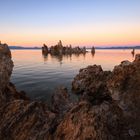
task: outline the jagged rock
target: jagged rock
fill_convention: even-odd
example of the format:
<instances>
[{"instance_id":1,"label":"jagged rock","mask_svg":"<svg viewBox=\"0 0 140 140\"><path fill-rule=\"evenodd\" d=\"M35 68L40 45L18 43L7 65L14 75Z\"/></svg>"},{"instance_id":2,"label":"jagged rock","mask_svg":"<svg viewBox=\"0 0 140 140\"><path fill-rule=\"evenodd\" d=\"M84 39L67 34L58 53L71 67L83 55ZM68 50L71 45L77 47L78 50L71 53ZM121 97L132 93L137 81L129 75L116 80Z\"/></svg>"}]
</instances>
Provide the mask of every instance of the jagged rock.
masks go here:
<instances>
[{"instance_id":1,"label":"jagged rock","mask_svg":"<svg viewBox=\"0 0 140 140\"><path fill-rule=\"evenodd\" d=\"M139 103L140 97L140 54L138 54L135 59L134 62L124 61L119 65L114 67L114 70L111 72L103 71L100 66L93 65L81 70L80 71L79 73L74 79L72 86L75 93L81 93L83 97L82 100L86 100L91 102L89 103L95 103L92 105L102 105L103 101L110 101L114 102L116 101L118 107L122 110L124 119L124 128L125 126L124 132L125 130L124 136L125 134L126 139L133 139L138 140L140 137L140 120L138 116L140 115L140 110L139 112L140 106L140 101Z\"/></svg>"},{"instance_id":2,"label":"jagged rock","mask_svg":"<svg viewBox=\"0 0 140 140\"><path fill-rule=\"evenodd\" d=\"M71 44L68 48L68 46L64 46L62 45L62 41L60 40L57 45L53 46L52 46L48 49L47 47L47 50L45 46L43 47L42 48L42 52L48 52L46 53L42 53L46 55L46 54L50 53L52 55L63 55L78 54L85 54L86 52L86 48L85 47L81 48L79 46L74 48L72 48Z\"/></svg>"},{"instance_id":3,"label":"jagged rock","mask_svg":"<svg viewBox=\"0 0 140 140\"><path fill-rule=\"evenodd\" d=\"M51 107L54 113L55 112L59 114L64 115L66 111L67 112L73 105L72 101L70 99L70 95L68 93L67 89L64 87L59 87L59 88L55 90L54 94L53 94L51 102L52 102Z\"/></svg>"},{"instance_id":4,"label":"jagged rock","mask_svg":"<svg viewBox=\"0 0 140 140\"><path fill-rule=\"evenodd\" d=\"M14 100L11 102L9 102L0 108L0 117L1 115L0 122L0 139L5 140L16 140L35 139L45 139L51 137L51 132L52 122L53 122L55 118L55 114L48 110L46 106L41 103L35 102L31 102L23 100L19 99L21 100Z\"/></svg>"},{"instance_id":5,"label":"jagged rock","mask_svg":"<svg viewBox=\"0 0 140 140\"><path fill-rule=\"evenodd\" d=\"M54 138L58 140L120 140L125 138L123 135L123 114L121 110L117 105L112 102L108 102L104 101L101 105L93 105L87 102L83 101L81 102L80 102L69 111L65 116L63 121L61 122L56 131Z\"/></svg>"},{"instance_id":6,"label":"jagged rock","mask_svg":"<svg viewBox=\"0 0 140 140\"><path fill-rule=\"evenodd\" d=\"M11 82L10 84L10 76L12 72L13 64L12 60L11 59L11 54L9 49L7 45L5 44L1 44L0 47L0 140L18 140L39 139L52 139L52 136L56 126L57 126L57 121L55 121L56 117L55 113L52 112L46 104L41 103L33 101L32 101L27 97L23 91L22 92L18 92L15 87Z\"/></svg>"},{"instance_id":7,"label":"jagged rock","mask_svg":"<svg viewBox=\"0 0 140 140\"><path fill-rule=\"evenodd\" d=\"M134 62L130 63L131 62L126 61L115 67L113 71L110 79L108 82L108 88L110 91L112 98L118 102L118 104L123 111L124 111L125 119L126 122L128 127L135 132L135 137L134 136L132 137L136 139L137 137L140 138L140 118L137 116L140 116L140 94L140 54L137 54L135 59Z\"/></svg>"},{"instance_id":8,"label":"jagged rock","mask_svg":"<svg viewBox=\"0 0 140 140\"><path fill-rule=\"evenodd\" d=\"M83 95L83 99L88 99L86 100L90 101L95 104L98 103L102 102L104 99L109 100L111 100L111 97L109 96L109 92L106 85L106 82L109 77L109 76L111 73L110 71L106 71L104 72L101 67L102 66L92 65L94 66L89 66L86 68L80 70L78 75L75 77L72 83L72 88L74 93L78 94L82 94Z\"/></svg>"},{"instance_id":9,"label":"jagged rock","mask_svg":"<svg viewBox=\"0 0 140 140\"><path fill-rule=\"evenodd\" d=\"M13 67L13 63L11 59L11 53L9 49L7 44L1 44L0 47L0 92L2 92L5 88L9 82L10 81L10 77L12 72Z\"/></svg>"},{"instance_id":10,"label":"jagged rock","mask_svg":"<svg viewBox=\"0 0 140 140\"><path fill-rule=\"evenodd\" d=\"M140 63L140 54L136 54L134 62Z\"/></svg>"}]
</instances>

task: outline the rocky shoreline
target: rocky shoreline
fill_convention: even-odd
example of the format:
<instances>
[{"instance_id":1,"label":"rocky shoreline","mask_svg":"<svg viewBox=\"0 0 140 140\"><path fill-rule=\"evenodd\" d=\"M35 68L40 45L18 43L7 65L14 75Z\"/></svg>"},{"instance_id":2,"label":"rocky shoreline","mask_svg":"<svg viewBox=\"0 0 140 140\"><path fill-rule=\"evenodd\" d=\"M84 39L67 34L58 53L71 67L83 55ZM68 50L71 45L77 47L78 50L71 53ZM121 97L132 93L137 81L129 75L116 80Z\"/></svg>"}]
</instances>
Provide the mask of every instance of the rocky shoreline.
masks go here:
<instances>
[{"instance_id":1,"label":"rocky shoreline","mask_svg":"<svg viewBox=\"0 0 140 140\"><path fill-rule=\"evenodd\" d=\"M51 106L46 103L39 102L30 100L23 91L20 92L16 90L16 88L10 81L10 77L12 72L13 66L13 62L11 58L11 53L7 44L0 44L0 140L139 140L140 138L140 117L139 119L140 111L140 54L137 54L134 62L124 61L119 65L114 67L113 71L103 71L101 66L96 65L90 66L86 68L80 70L78 75L74 79L72 83L73 91L80 96L78 101L74 103L70 100L70 96L67 91L66 87L61 87L55 91L52 97Z\"/></svg>"}]
</instances>

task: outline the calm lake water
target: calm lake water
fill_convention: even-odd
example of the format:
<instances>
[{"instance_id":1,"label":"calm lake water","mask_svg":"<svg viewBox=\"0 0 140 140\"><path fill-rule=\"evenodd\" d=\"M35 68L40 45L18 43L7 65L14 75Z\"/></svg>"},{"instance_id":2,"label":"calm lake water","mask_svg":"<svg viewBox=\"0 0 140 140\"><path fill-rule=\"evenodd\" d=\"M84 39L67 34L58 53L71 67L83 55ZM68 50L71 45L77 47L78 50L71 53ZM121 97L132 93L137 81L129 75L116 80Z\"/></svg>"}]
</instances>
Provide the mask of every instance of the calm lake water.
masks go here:
<instances>
[{"instance_id":1,"label":"calm lake water","mask_svg":"<svg viewBox=\"0 0 140 140\"><path fill-rule=\"evenodd\" d=\"M114 66L120 64L121 61L126 60L132 61L135 59L134 58L131 53L131 50L96 50L96 51L95 55L93 55L89 52L85 55L77 55L58 57L52 57L51 55L45 56L47 57L42 56L42 54L41 50L12 50L12 58L14 62L14 69L11 80L16 86L18 90L22 90L26 91L28 96L29 96L33 99L40 100L50 100L51 95L54 89L62 85L66 86L70 91L71 87L71 83L73 79L78 73L80 68L84 68L88 66L89 65L97 64L98 65L102 65L103 70L112 70ZM140 50L136 50L136 53L140 53Z\"/></svg>"}]
</instances>

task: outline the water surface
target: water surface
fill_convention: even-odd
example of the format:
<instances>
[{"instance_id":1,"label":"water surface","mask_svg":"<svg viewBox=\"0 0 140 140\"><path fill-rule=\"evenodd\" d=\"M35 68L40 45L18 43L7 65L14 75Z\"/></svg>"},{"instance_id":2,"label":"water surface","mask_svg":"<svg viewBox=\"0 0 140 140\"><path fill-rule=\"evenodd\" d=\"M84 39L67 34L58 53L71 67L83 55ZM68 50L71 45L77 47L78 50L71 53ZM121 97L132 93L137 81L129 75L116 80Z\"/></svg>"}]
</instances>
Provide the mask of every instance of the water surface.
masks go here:
<instances>
[{"instance_id":1,"label":"water surface","mask_svg":"<svg viewBox=\"0 0 140 140\"><path fill-rule=\"evenodd\" d=\"M28 96L29 96L33 99L42 100L49 100L54 89L59 86L63 85L67 87L70 91L71 87L71 83L76 74L78 74L80 68L83 68L94 64L101 65L104 70L112 70L114 66L120 64L121 61L126 60L132 61L135 59L134 58L131 53L131 50L96 50L96 51L95 55L93 55L89 52L85 55L76 55L66 56L56 57L49 55L44 57L41 52L41 50L12 50L12 58L14 62L14 69L11 80L16 86L19 90L23 90L27 92ZM140 52L139 50L136 50L137 53Z\"/></svg>"}]
</instances>

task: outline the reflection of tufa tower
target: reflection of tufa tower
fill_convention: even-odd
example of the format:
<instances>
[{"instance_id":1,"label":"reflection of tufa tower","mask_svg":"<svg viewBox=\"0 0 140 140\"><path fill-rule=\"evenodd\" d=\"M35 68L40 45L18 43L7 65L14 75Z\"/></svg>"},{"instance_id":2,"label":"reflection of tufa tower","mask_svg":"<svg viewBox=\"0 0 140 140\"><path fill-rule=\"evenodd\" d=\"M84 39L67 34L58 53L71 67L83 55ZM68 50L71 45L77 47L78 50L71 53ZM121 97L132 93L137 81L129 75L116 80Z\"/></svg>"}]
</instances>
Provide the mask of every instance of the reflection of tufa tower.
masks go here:
<instances>
[{"instance_id":1,"label":"reflection of tufa tower","mask_svg":"<svg viewBox=\"0 0 140 140\"><path fill-rule=\"evenodd\" d=\"M95 49L94 45L91 49L91 53L94 54L95 54Z\"/></svg>"},{"instance_id":2,"label":"reflection of tufa tower","mask_svg":"<svg viewBox=\"0 0 140 140\"><path fill-rule=\"evenodd\" d=\"M135 54L135 48L133 48L133 50L131 51L133 58Z\"/></svg>"}]
</instances>

